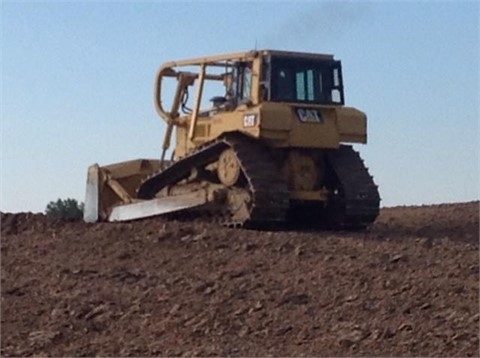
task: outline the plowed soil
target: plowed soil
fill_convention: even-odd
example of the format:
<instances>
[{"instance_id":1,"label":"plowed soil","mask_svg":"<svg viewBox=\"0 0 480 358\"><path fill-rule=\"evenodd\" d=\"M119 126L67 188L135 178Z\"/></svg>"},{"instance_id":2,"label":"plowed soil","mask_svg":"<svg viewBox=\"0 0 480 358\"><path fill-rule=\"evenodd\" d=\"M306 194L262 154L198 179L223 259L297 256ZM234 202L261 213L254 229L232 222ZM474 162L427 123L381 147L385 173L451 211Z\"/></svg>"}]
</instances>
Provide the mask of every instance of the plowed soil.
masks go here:
<instances>
[{"instance_id":1,"label":"plowed soil","mask_svg":"<svg viewBox=\"0 0 480 358\"><path fill-rule=\"evenodd\" d=\"M130 223L102 224L67 223L32 214L1 214L1 356L362 356L479 356L479 202L430 206L385 208L373 228L361 233L299 230L263 232L223 228L200 221L184 222L156 218Z\"/></svg>"}]
</instances>

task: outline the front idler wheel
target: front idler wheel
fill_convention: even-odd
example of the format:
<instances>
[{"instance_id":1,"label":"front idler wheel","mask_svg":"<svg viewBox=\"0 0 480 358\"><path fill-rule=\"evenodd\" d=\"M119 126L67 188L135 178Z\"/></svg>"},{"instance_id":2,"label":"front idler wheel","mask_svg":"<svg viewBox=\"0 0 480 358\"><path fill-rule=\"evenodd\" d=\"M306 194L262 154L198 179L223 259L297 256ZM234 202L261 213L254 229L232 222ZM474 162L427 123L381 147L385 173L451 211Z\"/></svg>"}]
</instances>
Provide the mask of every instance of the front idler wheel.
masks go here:
<instances>
[{"instance_id":1,"label":"front idler wheel","mask_svg":"<svg viewBox=\"0 0 480 358\"><path fill-rule=\"evenodd\" d=\"M239 179L241 174L241 168L234 150L230 148L223 151L220 155L218 161L217 174L220 181L223 184L230 187L235 185Z\"/></svg>"}]
</instances>

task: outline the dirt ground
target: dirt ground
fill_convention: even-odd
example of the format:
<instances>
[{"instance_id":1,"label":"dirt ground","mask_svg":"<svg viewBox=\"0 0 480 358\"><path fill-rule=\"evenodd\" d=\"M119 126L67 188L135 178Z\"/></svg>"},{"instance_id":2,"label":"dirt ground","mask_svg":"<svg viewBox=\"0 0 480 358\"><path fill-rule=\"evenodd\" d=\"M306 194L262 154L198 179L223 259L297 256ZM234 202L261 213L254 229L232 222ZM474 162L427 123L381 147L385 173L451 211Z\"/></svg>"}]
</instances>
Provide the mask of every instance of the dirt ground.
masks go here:
<instances>
[{"instance_id":1,"label":"dirt ground","mask_svg":"<svg viewBox=\"0 0 480 358\"><path fill-rule=\"evenodd\" d=\"M385 208L372 228L366 232L252 231L223 228L199 221L185 222L150 219L131 223L101 224L67 223L32 214L1 214L1 356L389 356L479 356L479 202L429 206Z\"/></svg>"}]
</instances>

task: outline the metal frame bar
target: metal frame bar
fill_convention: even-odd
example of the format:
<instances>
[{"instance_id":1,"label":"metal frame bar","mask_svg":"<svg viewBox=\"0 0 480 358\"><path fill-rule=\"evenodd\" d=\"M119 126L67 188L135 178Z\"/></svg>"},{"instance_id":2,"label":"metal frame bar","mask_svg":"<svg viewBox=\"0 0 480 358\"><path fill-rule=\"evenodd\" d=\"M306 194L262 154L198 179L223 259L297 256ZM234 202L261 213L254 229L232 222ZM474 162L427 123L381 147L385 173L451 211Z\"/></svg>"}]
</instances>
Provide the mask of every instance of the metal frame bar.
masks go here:
<instances>
[{"instance_id":1,"label":"metal frame bar","mask_svg":"<svg viewBox=\"0 0 480 358\"><path fill-rule=\"evenodd\" d=\"M202 64L201 66L198 85L197 90L195 101L195 106L192 113L191 118L189 130L188 134L188 138L191 140L193 139L196 125L202 96L205 76L206 66L206 64Z\"/></svg>"}]
</instances>

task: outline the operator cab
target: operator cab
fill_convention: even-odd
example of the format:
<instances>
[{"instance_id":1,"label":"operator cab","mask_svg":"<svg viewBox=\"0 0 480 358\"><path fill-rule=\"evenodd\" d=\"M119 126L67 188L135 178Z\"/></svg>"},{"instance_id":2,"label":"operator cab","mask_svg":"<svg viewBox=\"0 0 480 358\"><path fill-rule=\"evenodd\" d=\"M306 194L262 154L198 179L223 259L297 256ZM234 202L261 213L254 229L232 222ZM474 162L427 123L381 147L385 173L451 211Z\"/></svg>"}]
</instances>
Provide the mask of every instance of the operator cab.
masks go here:
<instances>
[{"instance_id":1,"label":"operator cab","mask_svg":"<svg viewBox=\"0 0 480 358\"><path fill-rule=\"evenodd\" d=\"M273 54L265 57L262 65L260 87L262 101L283 102L309 104L344 105L344 97L341 67L341 62L331 59L316 58ZM233 107L242 104L247 104L251 103L252 85L252 62L236 62L232 72L233 83L230 88L226 86L226 92L225 99L231 99Z\"/></svg>"},{"instance_id":2,"label":"operator cab","mask_svg":"<svg viewBox=\"0 0 480 358\"><path fill-rule=\"evenodd\" d=\"M288 102L312 104L339 105L344 105L344 97L340 61L312 59L306 58L292 57L272 56L264 61L264 86L265 90L262 98L267 101L280 102Z\"/></svg>"}]
</instances>

